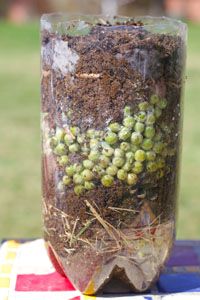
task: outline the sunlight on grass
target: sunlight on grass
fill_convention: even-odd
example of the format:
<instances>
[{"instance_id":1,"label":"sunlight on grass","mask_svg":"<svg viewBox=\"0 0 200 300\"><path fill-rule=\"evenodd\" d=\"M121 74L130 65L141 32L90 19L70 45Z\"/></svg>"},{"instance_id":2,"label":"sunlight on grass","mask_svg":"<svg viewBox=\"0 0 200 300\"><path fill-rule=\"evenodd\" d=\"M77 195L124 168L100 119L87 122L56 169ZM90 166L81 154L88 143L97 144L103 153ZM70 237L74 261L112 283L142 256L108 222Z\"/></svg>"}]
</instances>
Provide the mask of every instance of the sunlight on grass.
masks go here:
<instances>
[{"instance_id":1,"label":"sunlight on grass","mask_svg":"<svg viewBox=\"0 0 200 300\"><path fill-rule=\"evenodd\" d=\"M1 193L0 202L1 203L0 216L1 223L0 230L0 236L15 237L22 237L37 236L41 235L40 190L40 165L39 112L39 46L38 27L34 25L30 25L26 27L17 27L7 24L1 24L0 29L1 37L0 58L0 75L1 97L0 107L1 111L0 126L0 133L3 138L0 149L0 158L1 162L0 175L0 189Z\"/></svg>"},{"instance_id":2,"label":"sunlight on grass","mask_svg":"<svg viewBox=\"0 0 200 300\"><path fill-rule=\"evenodd\" d=\"M179 207L178 230L178 238L200 238L200 221L199 217L200 213L200 205L199 201L200 187L199 183L200 175L200 132L199 119L200 103L199 99L200 91L200 63L199 56L200 42L199 38L200 26L189 24L188 41L187 69L186 73L187 77L186 83L185 94L183 138L183 145L181 183Z\"/></svg>"}]
</instances>

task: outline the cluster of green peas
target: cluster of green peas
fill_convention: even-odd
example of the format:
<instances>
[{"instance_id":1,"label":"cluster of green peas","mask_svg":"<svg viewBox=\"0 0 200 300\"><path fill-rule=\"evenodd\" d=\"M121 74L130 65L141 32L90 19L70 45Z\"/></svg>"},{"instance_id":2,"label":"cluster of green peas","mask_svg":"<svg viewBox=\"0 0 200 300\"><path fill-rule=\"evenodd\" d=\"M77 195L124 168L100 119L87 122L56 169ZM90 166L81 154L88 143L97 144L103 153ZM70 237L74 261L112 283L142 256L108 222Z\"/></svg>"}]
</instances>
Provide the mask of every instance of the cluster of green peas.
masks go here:
<instances>
[{"instance_id":1,"label":"cluster of green peas","mask_svg":"<svg viewBox=\"0 0 200 300\"><path fill-rule=\"evenodd\" d=\"M59 165L65 168L65 174L62 179L62 184L66 186L74 185L74 191L77 195L81 195L84 191L94 189L96 180L100 180L103 186L108 187L112 186L116 178L130 186L136 185L139 174L143 172L154 173L162 177L164 173L163 169L165 166L165 157L168 155L167 144L164 140L163 134L156 125L156 120L162 115L162 110L166 108L167 103L166 99L160 98L156 95L152 95L149 102L145 101L138 104L138 112L134 114L130 106L126 106L123 111L123 119L122 124L116 122L112 123L104 130L89 129L83 134L78 127L74 127L63 129L57 129L55 135L50 138L50 145L57 158ZM80 163L70 164L70 153L78 153L85 159Z\"/></svg>"}]
</instances>

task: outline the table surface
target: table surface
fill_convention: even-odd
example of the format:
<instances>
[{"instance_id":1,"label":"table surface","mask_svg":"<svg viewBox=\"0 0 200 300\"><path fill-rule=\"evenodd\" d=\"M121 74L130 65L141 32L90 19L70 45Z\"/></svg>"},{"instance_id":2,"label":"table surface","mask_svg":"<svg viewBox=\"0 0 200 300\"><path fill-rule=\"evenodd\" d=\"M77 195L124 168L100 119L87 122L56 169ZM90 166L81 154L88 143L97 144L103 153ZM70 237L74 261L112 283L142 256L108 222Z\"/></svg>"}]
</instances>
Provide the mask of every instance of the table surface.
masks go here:
<instances>
[{"instance_id":1,"label":"table surface","mask_svg":"<svg viewBox=\"0 0 200 300\"><path fill-rule=\"evenodd\" d=\"M57 300L62 299L72 299L76 300L86 296L81 296L67 279L55 272L46 254L43 239L33 241L19 240L4 241L0 250L0 300L14 300L23 299L24 293L27 298L27 292L31 292L30 296L26 300L46 299L50 300L53 299ZM193 296L200 298L200 241L193 241L185 240L183 241L176 241L171 256L166 265L165 269L162 273L158 281L153 288L142 295L134 294L127 294L122 296L121 299L132 297L139 299L161 299L159 295L165 295L167 296L176 294L178 296L190 293L189 300ZM77 293L75 297L67 298L65 294L61 299L62 293L70 292ZM97 299L101 299L108 296L107 291ZM2 291L10 294L1 299ZM113 290L117 291L117 286L113 282ZM40 293L42 293L42 298L37 298ZM10 265L9 271L4 267ZM114 296L109 294L110 298ZM51 298L55 295L55 298Z\"/></svg>"}]
</instances>

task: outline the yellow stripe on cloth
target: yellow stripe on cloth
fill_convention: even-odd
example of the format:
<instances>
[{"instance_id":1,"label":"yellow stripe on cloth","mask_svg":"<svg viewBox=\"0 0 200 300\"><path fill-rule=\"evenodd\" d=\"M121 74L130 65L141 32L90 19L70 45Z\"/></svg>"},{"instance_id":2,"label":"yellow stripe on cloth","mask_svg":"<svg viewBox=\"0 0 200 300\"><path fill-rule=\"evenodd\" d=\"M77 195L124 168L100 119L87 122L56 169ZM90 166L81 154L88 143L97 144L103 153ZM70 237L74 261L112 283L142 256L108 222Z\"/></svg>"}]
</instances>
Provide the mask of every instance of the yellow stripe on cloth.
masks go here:
<instances>
[{"instance_id":1,"label":"yellow stripe on cloth","mask_svg":"<svg viewBox=\"0 0 200 300\"><path fill-rule=\"evenodd\" d=\"M93 296L83 295L83 299L86 300L95 300L96 298L96 296Z\"/></svg>"},{"instance_id":2,"label":"yellow stripe on cloth","mask_svg":"<svg viewBox=\"0 0 200 300\"><path fill-rule=\"evenodd\" d=\"M7 244L8 248L18 248L20 245L21 244L13 240L9 240L8 242L7 240Z\"/></svg>"},{"instance_id":3,"label":"yellow stripe on cloth","mask_svg":"<svg viewBox=\"0 0 200 300\"><path fill-rule=\"evenodd\" d=\"M10 278L4 277L0 277L0 288L9 288L10 284Z\"/></svg>"},{"instance_id":4,"label":"yellow stripe on cloth","mask_svg":"<svg viewBox=\"0 0 200 300\"><path fill-rule=\"evenodd\" d=\"M12 267L12 265L10 264L3 264L1 265L0 266L0 273L4 273L8 274L11 273Z\"/></svg>"},{"instance_id":5,"label":"yellow stripe on cloth","mask_svg":"<svg viewBox=\"0 0 200 300\"><path fill-rule=\"evenodd\" d=\"M14 260L16 257L16 252L14 252L8 251L5 258L10 260Z\"/></svg>"}]
</instances>

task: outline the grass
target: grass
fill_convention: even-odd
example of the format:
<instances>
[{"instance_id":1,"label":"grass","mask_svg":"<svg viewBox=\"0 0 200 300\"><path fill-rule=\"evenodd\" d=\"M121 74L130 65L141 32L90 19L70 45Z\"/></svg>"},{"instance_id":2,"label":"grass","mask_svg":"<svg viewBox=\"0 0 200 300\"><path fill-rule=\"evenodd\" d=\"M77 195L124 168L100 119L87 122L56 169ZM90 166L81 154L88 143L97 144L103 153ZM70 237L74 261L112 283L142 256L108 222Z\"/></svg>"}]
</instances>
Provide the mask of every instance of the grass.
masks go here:
<instances>
[{"instance_id":1,"label":"grass","mask_svg":"<svg viewBox=\"0 0 200 300\"><path fill-rule=\"evenodd\" d=\"M19 27L2 23L0 26L1 44L0 49L0 84L1 88L0 93L0 109L1 113L0 124L0 136L2 137L0 149L0 218L1 222L0 231L0 236L19 237L31 237L41 235L40 190L40 155L39 102L39 47L38 26L31 24L23 27Z\"/></svg>"},{"instance_id":2,"label":"grass","mask_svg":"<svg viewBox=\"0 0 200 300\"><path fill-rule=\"evenodd\" d=\"M41 235L41 215L40 160L40 144L39 113L40 109L39 92L39 28L37 24L28 24L24 26L16 26L6 23L0 23L0 34L1 38L0 53L0 109L1 113L0 122L0 134L1 138L0 151L0 237L35 237ZM198 180L200 176L200 127L199 123L200 105L199 97L200 93L200 62L199 57L200 41L199 37L200 25L189 24L187 76L184 115L184 127L182 165L179 208L178 233L178 238L199 238L200 234L200 196L200 185Z\"/></svg>"},{"instance_id":3,"label":"grass","mask_svg":"<svg viewBox=\"0 0 200 300\"><path fill-rule=\"evenodd\" d=\"M184 116L183 141L182 164L180 195L179 208L178 231L178 237L183 238L200 238L200 221L199 217L200 213L200 205L199 201L200 189L199 181L200 177L200 157L199 153L200 149L200 130L199 119L200 103L198 95L200 94L200 86L199 82L200 74L200 62L199 57L200 41L198 38L200 31L200 25L189 24L188 41L188 47L187 68L186 72L187 78L185 91Z\"/></svg>"}]
</instances>

